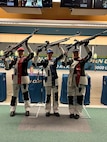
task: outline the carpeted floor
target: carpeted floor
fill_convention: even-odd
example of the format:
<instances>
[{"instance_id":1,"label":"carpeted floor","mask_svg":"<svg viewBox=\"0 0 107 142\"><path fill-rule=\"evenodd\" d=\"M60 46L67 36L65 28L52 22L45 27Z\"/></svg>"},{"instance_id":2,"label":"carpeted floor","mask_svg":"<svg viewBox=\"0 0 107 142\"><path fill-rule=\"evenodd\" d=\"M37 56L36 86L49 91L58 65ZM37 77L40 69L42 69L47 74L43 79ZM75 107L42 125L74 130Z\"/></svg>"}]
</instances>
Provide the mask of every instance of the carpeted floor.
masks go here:
<instances>
[{"instance_id":1,"label":"carpeted floor","mask_svg":"<svg viewBox=\"0 0 107 142\"><path fill-rule=\"evenodd\" d=\"M60 108L61 117L57 118L53 115L48 118L45 117L44 109L42 108L39 109L39 113L37 115L38 109L38 107L33 106L31 109L31 116L27 117L24 116L24 107L22 106L17 106L17 115L14 117L10 117L9 114L9 105L2 105L1 103L0 108L0 141L3 142L53 142L105 142L107 139L107 108L87 108L88 113L90 114L91 118L85 118L83 113L83 115L79 120L69 119L68 114L67 108Z\"/></svg>"},{"instance_id":2,"label":"carpeted floor","mask_svg":"<svg viewBox=\"0 0 107 142\"><path fill-rule=\"evenodd\" d=\"M72 120L69 118L68 109L67 107L62 107L60 108L60 112L61 116L59 117L54 116L53 114L49 117L45 117L44 108L45 107L38 106L40 107L32 106L30 112L31 112L31 116L28 117L28 120L25 116L22 120L19 126L19 130L34 130L39 131L37 130L45 131L43 130L47 131L51 131L68 132L90 132L91 130L89 125L87 119L84 119L84 116L81 116L81 119L77 120L73 119ZM38 111L39 109L39 113Z\"/></svg>"}]
</instances>

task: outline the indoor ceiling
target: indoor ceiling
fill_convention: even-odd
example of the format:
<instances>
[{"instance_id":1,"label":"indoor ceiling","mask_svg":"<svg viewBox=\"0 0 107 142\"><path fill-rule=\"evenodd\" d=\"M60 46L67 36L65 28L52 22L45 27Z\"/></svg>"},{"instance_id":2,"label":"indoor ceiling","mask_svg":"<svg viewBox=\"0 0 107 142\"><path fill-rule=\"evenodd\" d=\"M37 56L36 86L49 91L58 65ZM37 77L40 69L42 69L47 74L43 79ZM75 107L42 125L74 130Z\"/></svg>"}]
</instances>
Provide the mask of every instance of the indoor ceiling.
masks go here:
<instances>
[{"instance_id":1,"label":"indoor ceiling","mask_svg":"<svg viewBox=\"0 0 107 142\"><path fill-rule=\"evenodd\" d=\"M1 13L0 18L7 18L6 16L14 17L15 15L14 14L21 14L21 18L24 19L22 18L26 19L24 18L31 19L40 19L61 20L94 20L97 15L98 21L101 21L102 19L102 17L104 22L105 20L106 22L107 18L104 18L101 16L106 16L107 12L107 10L106 9L100 10L102 9L77 9L73 8L73 9L68 8L60 7L60 2L53 2L53 7L51 8L26 8L20 7L22 8L10 7L2 7L2 9L4 12L3 16ZM16 15L18 16L20 15ZM11 13L11 16L10 15Z\"/></svg>"},{"instance_id":2,"label":"indoor ceiling","mask_svg":"<svg viewBox=\"0 0 107 142\"><path fill-rule=\"evenodd\" d=\"M21 8L13 7L4 7L0 8L0 33L7 33L5 32L12 33L10 32L19 33L26 33L26 30L29 34L35 27L39 27L39 29L40 29L38 33L43 34L51 34L49 33L61 35L66 34L70 35L71 33L75 33L75 31L82 31L80 32L84 35L92 35L103 30L106 30L107 28L107 11L106 9L100 10L102 9L77 9L73 8L73 9L68 8L60 7L60 2L53 2L53 7L51 8L29 8L19 7Z\"/></svg>"}]
</instances>

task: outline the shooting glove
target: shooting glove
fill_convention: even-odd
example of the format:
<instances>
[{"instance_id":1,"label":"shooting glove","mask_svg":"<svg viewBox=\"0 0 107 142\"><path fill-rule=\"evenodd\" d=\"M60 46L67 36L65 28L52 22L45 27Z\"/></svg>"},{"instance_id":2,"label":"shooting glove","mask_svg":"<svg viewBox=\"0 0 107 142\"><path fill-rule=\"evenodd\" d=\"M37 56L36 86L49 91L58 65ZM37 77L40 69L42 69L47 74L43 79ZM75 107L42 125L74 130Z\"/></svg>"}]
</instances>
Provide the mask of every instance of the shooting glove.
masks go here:
<instances>
[{"instance_id":1,"label":"shooting glove","mask_svg":"<svg viewBox=\"0 0 107 142\"><path fill-rule=\"evenodd\" d=\"M89 41L86 41L84 44L84 46L87 46L89 43Z\"/></svg>"},{"instance_id":2,"label":"shooting glove","mask_svg":"<svg viewBox=\"0 0 107 142\"><path fill-rule=\"evenodd\" d=\"M37 53L42 52L42 49L39 49L38 48Z\"/></svg>"}]
</instances>

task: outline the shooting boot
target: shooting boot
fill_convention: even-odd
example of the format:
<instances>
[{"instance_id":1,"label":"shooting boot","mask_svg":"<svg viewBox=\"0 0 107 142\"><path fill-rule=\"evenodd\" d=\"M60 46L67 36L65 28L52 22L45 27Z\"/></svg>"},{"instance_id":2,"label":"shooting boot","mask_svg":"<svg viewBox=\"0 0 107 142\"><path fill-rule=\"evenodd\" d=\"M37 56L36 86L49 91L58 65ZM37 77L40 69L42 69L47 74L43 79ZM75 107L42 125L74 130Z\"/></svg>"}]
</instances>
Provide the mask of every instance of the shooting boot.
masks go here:
<instances>
[{"instance_id":1,"label":"shooting boot","mask_svg":"<svg viewBox=\"0 0 107 142\"><path fill-rule=\"evenodd\" d=\"M70 114L69 116L70 118L74 118L74 114Z\"/></svg>"},{"instance_id":2,"label":"shooting boot","mask_svg":"<svg viewBox=\"0 0 107 142\"><path fill-rule=\"evenodd\" d=\"M75 115L74 116L75 119L79 119L80 117L81 116L77 114Z\"/></svg>"},{"instance_id":3,"label":"shooting boot","mask_svg":"<svg viewBox=\"0 0 107 142\"><path fill-rule=\"evenodd\" d=\"M25 113L25 116L29 116L30 114L29 110L28 112L27 110Z\"/></svg>"},{"instance_id":4,"label":"shooting boot","mask_svg":"<svg viewBox=\"0 0 107 142\"><path fill-rule=\"evenodd\" d=\"M50 117L51 113L50 115L50 112L46 112L45 116L46 114L46 117Z\"/></svg>"},{"instance_id":5,"label":"shooting boot","mask_svg":"<svg viewBox=\"0 0 107 142\"><path fill-rule=\"evenodd\" d=\"M60 114L58 112L54 112L54 114L56 117L60 117Z\"/></svg>"},{"instance_id":6,"label":"shooting boot","mask_svg":"<svg viewBox=\"0 0 107 142\"><path fill-rule=\"evenodd\" d=\"M15 116L15 111L11 111L10 114L11 117Z\"/></svg>"}]
</instances>

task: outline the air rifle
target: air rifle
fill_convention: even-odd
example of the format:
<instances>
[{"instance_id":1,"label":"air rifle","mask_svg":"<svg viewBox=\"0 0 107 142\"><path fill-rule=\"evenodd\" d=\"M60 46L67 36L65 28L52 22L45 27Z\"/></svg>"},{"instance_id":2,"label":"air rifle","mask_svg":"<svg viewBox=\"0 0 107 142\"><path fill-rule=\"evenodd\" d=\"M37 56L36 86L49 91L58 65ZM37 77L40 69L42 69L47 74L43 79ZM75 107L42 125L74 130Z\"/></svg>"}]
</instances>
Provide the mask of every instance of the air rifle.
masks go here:
<instances>
[{"instance_id":1,"label":"air rifle","mask_svg":"<svg viewBox=\"0 0 107 142\"><path fill-rule=\"evenodd\" d=\"M14 46L12 47L13 46L9 46L5 49L7 50L4 50L4 54L1 58L3 59L8 57L12 55L14 52L15 51L24 44L25 44L26 47L28 43L28 40L37 32L38 32L39 29L35 29L30 35L20 42Z\"/></svg>"},{"instance_id":2,"label":"air rifle","mask_svg":"<svg viewBox=\"0 0 107 142\"><path fill-rule=\"evenodd\" d=\"M50 47L51 47L59 44L66 41L75 36L81 35L79 34L81 33L76 33L76 34L71 36L67 38L64 38L64 39L53 42L50 43L49 41L45 41L46 44L42 45L40 45L37 47L37 51L40 52L44 49L47 50L48 45Z\"/></svg>"},{"instance_id":3,"label":"air rifle","mask_svg":"<svg viewBox=\"0 0 107 142\"><path fill-rule=\"evenodd\" d=\"M79 36L80 34L81 33L76 33L76 34L71 36L67 38L64 38L64 39L53 42L50 43L49 46L54 46L59 44L63 42L65 42L69 40L71 40L69 39L75 36Z\"/></svg>"},{"instance_id":4,"label":"air rifle","mask_svg":"<svg viewBox=\"0 0 107 142\"><path fill-rule=\"evenodd\" d=\"M106 30L104 31L103 31L90 37L80 41L76 40L73 40L76 42L74 44L70 44L65 47L67 47L67 51L68 51L73 47L77 48L75 47L85 44L83 45L88 45L89 41L94 39L99 36L100 36L105 33L107 33L107 30Z\"/></svg>"}]
</instances>

